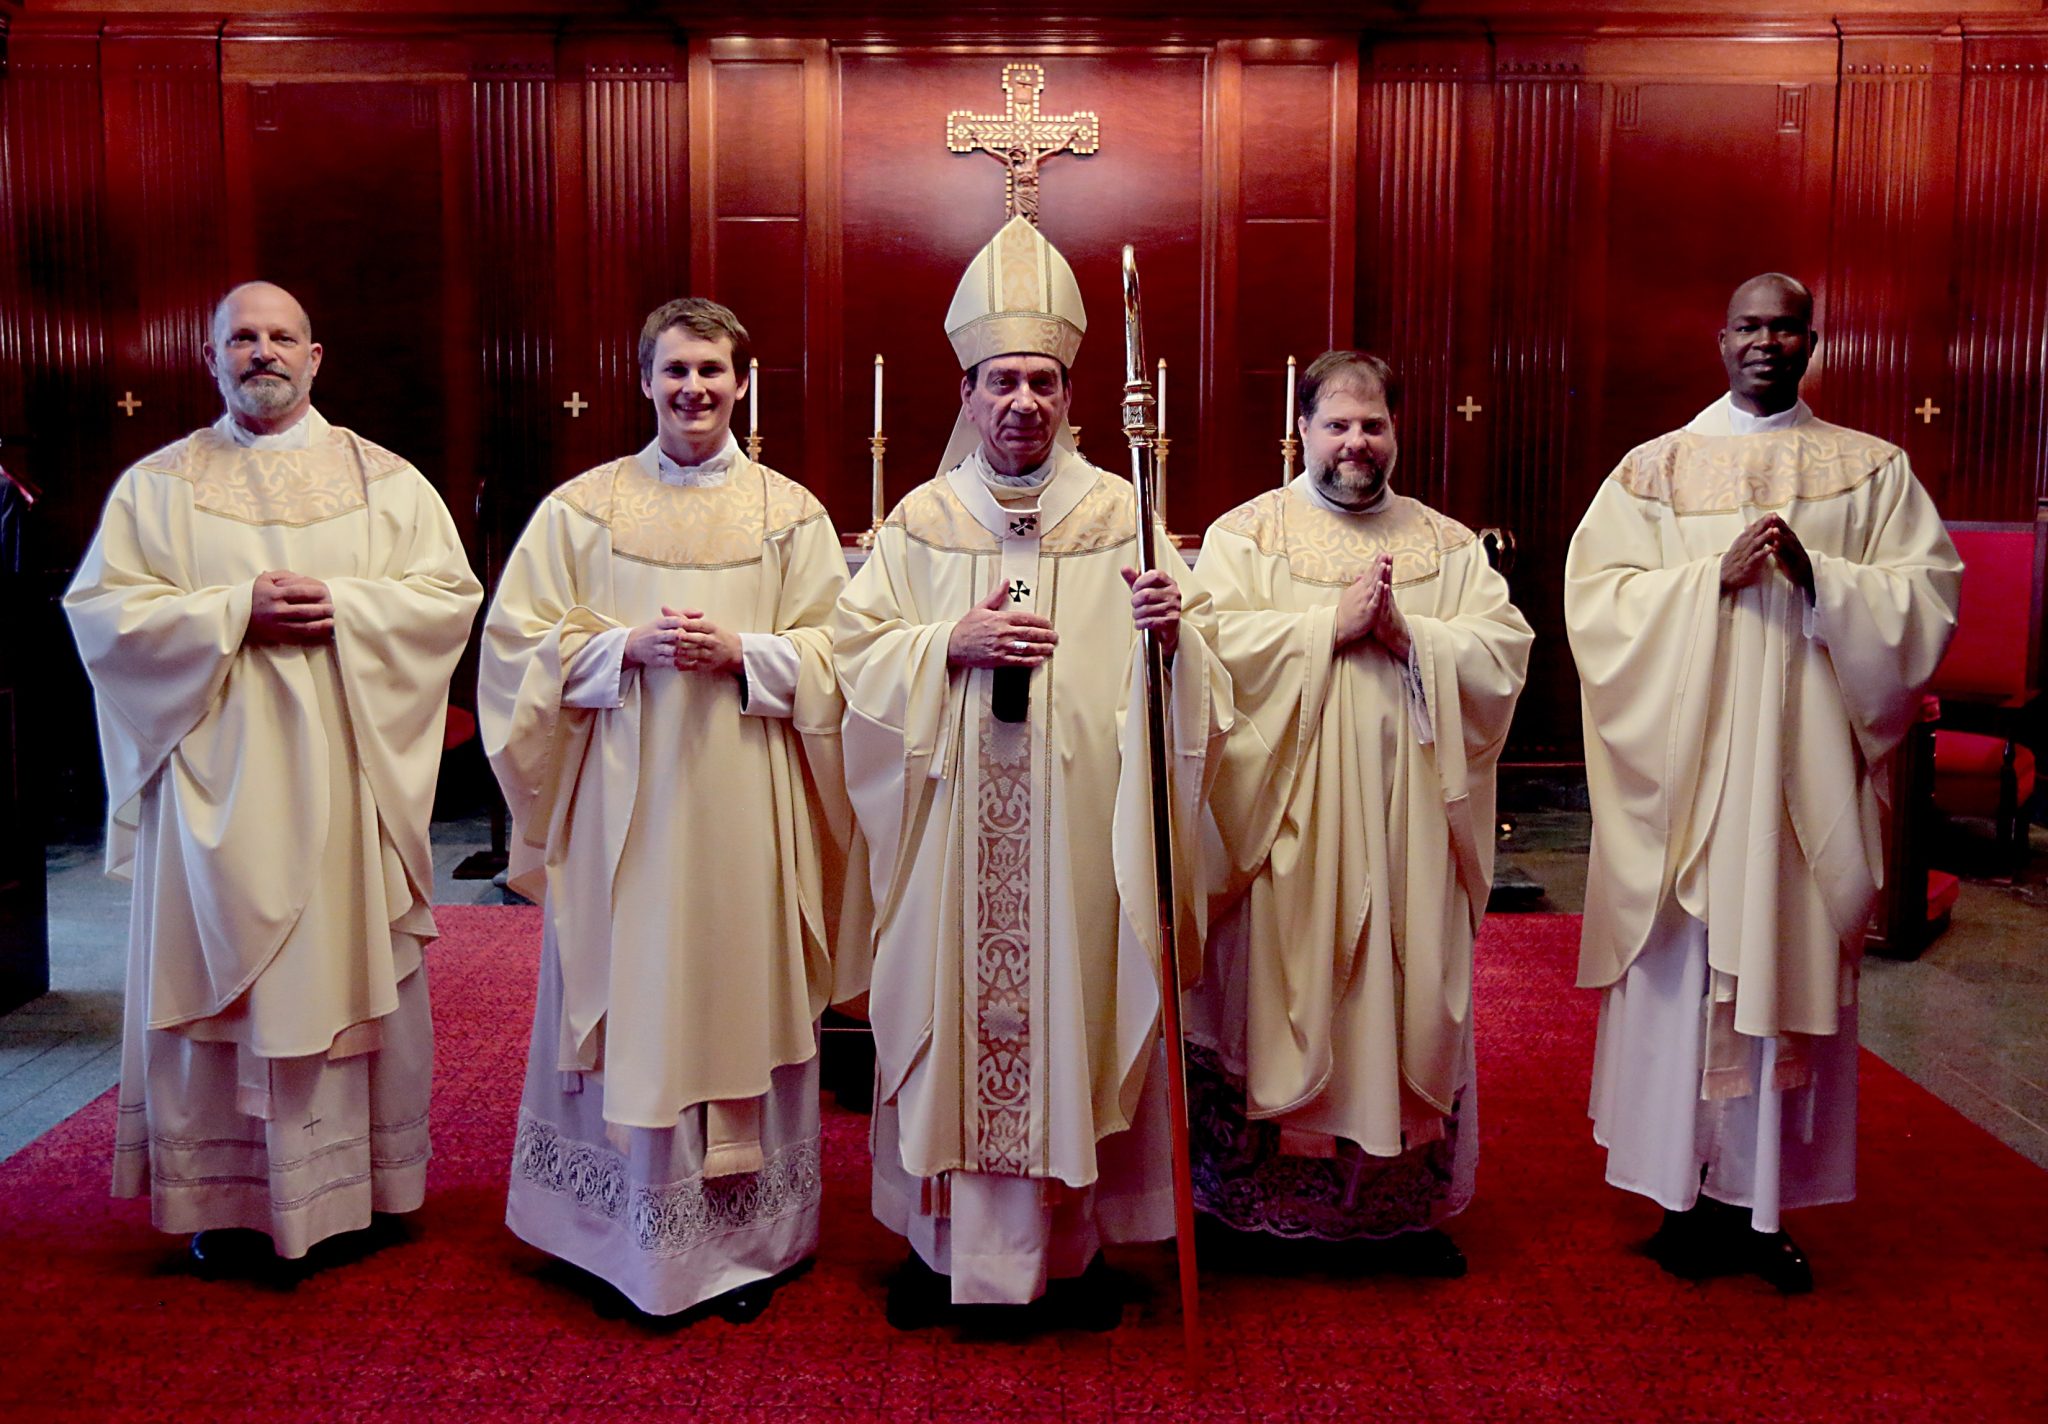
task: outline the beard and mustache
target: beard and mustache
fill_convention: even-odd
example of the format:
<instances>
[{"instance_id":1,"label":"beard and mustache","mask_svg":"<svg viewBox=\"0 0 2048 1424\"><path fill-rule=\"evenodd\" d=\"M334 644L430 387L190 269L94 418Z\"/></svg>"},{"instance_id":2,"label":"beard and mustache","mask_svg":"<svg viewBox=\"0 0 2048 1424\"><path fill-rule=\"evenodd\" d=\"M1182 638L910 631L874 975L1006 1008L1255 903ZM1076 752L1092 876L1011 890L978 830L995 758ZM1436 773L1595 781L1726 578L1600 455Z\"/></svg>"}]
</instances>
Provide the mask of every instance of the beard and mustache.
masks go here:
<instances>
[{"instance_id":1,"label":"beard and mustache","mask_svg":"<svg viewBox=\"0 0 2048 1424\"><path fill-rule=\"evenodd\" d=\"M1318 490L1333 503L1347 509L1361 510L1375 503L1387 489L1396 457L1391 453L1383 463L1369 452L1355 463L1334 462L1308 465L1307 473Z\"/></svg>"},{"instance_id":2,"label":"beard and mustache","mask_svg":"<svg viewBox=\"0 0 2048 1424\"><path fill-rule=\"evenodd\" d=\"M224 369L219 373L218 384L222 395L231 409L258 418L274 418L292 409L303 397L310 386L310 374L302 380L295 380L287 372L267 366L249 369L237 375Z\"/></svg>"}]
</instances>

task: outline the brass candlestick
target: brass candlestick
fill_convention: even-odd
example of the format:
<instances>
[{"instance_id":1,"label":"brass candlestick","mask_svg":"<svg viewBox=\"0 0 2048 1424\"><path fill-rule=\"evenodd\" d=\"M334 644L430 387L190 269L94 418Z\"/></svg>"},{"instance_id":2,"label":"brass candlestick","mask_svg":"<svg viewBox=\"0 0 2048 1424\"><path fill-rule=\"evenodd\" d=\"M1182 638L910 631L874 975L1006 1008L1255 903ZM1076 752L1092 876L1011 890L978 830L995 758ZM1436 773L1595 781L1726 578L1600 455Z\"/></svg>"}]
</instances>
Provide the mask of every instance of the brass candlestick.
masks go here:
<instances>
[{"instance_id":1,"label":"brass candlestick","mask_svg":"<svg viewBox=\"0 0 2048 1424\"><path fill-rule=\"evenodd\" d=\"M884 462L887 439L879 430L870 439L872 463L872 519L870 527L856 537L857 546L865 550L872 550L885 515L884 500Z\"/></svg>"},{"instance_id":2,"label":"brass candlestick","mask_svg":"<svg viewBox=\"0 0 2048 1424\"><path fill-rule=\"evenodd\" d=\"M756 431L750 431L746 438L745 445L746 453L750 461L759 462L763 443L762 436Z\"/></svg>"},{"instance_id":3,"label":"brass candlestick","mask_svg":"<svg viewBox=\"0 0 2048 1424\"><path fill-rule=\"evenodd\" d=\"M1154 515L1161 525L1170 531L1167 510L1167 489L1166 478L1170 441L1166 435L1158 435L1153 438L1154 461L1156 474L1153 489L1155 504Z\"/></svg>"},{"instance_id":4,"label":"brass candlestick","mask_svg":"<svg viewBox=\"0 0 2048 1424\"><path fill-rule=\"evenodd\" d=\"M1295 435L1290 434L1283 437L1280 443L1283 463L1282 488L1290 484L1296 473L1296 463L1300 454L1300 441Z\"/></svg>"}]
</instances>

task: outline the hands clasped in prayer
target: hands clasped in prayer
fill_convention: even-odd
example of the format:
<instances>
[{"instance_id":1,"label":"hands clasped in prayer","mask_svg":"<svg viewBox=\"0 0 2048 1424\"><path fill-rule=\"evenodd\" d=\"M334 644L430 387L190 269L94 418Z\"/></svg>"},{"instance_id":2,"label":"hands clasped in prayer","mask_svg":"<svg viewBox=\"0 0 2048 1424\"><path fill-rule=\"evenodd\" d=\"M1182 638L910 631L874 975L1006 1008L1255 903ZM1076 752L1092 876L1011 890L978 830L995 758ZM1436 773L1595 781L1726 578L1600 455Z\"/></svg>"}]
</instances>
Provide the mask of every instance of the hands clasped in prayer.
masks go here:
<instances>
[{"instance_id":1,"label":"hands clasped in prayer","mask_svg":"<svg viewBox=\"0 0 2048 1424\"><path fill-rule=\"evenodd\" d=\"M1811 596L1814 591L1812 562L1793 529L1780 516L1772 514L1761 517L1742 532L1731 545L1721 561L1721 585L1723 592L1733 592L1756 584L1763 577L1774 557L1794 585Z\"/></svg>"},{"instance_id":2,"label":"hands clasped in prayer","mask_svg":"<svg viewBox=\"0 0 2048 1424\"><path fill-rule=\"evenodd\" d=\"M1369 637L1377 641L1398 661L1406 662L1411 648L1411 636L1405 619L1394 599L1392 558L1383 551L1374 555L1371 565L1345 590L1337 605L1334 646L1340 650L1361 639Z\"/></svg>"},{"instance_id":3,"label":"hands clasped in prayer","mask_svg":"<svg viewBox=\"0 0 2048 1424\"><path fill-rule=\"evenodd\" d=\"M317 579L280 570L264 572L254 580L250 617L244 641L258 645L308 645L332 641L334 633L334 612L328 585Z\"/></svg>"},{"instance_id":4,"label":"hands clasped in prayer","mask_svg":"<svg viewBox=\"0 0 2048 1424\"><path fill-rule=\"evenodd\" d=\"M700 610L677 610L663 605L661 617L633 629L627 640L624 657L630 667L671 666L680 671L716 676L738 673L744 665L740 637L712 622Z\"/></svg>"}]
</instances>

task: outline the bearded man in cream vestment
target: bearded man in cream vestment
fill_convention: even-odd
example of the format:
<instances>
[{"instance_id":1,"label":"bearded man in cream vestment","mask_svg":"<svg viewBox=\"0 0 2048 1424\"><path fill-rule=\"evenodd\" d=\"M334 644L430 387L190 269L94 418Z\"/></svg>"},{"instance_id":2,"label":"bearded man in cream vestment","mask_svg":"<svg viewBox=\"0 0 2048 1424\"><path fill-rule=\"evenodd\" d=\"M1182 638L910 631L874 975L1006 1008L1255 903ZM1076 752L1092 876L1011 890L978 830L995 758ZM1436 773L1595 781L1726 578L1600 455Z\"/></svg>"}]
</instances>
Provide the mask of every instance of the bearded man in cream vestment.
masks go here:
<instances>
[{"instance_id":1,"label":"bearded man in cream vestment","mask_svg":"<svg viewBox=\"0 0 2048 1424\"><path fill-rule=\"evenodd\" d=\"M1478 1142L1471 989L1473 940L1491 889L1495 767L1524 678L1532 634L1470 530L1389 487L1397 453L1393 376L1383 361L1360 352L1330 351L1309 365L1298 390L1305 474L1229 512L1206 533L1196 574L1214 602L1215 648L1235 687L1236 723L1212 784L1210 806L1221 836L1204 973L1187 1006L1196 1198L1203 1212L1236 1234L1217 1241L1266 1262L1287 1257L1277 1240L1308 1243L1299 1258L1454 1277L1465 1259L1439 1227L1472 1197Z\"/></svg>"},{"instance_id":2,"label":"bearded man in cream vestment","mask_svg":"<svg viewBox=\"0 0 2048 1424\"><path fill-rule=\"evenodd\" d=\"M657 436L643 451L573 478L543 502L512 555L487 620L479 704L486 745L515 816L513 887L546 904L541 974L506 1217L521 1238L604 1278L647 1314L671 1315L707 1301L735 1322L758 1316L782 1278L816 1251L821 1184L816 1022L825 1002L850 826L838 756L839 701L825 624L847 574L836 533L816 497L740 452L729 425L749 376L751 341L728 308L688 297L651 312L639 337L643 393L654 405Z\"/></svg>"},{"instance_id":3,"label":"bearded man in cream vestment","mask_svg":"<svg viewBox=\"0 0 2048 1424\"><path fill-rule=\"evenodd\" d=\"M1937 513L1896 445L1818 420L1797 395L1814 343L1812 296L1796 280L1768 274L1736 289L1719 342L1731 390L1683 429L1632 450L1602 486L1571 543L1566 564L1566 621L1581 680L1593 829L1579 983L1603 991L1591 1100L1595 1136L1608 1150L1607 1179L1667 1208L1650 1254L1680 1276L1751 1270L1790 1293L1812 1288L1811 1265L1781 1228L1781 1210L1849 1200L1854 1194L1857 981L1861 944L1881 874L1884 769L1907 731L1954 627L1960 565Z\"/></svg>"},{"instance_id":4,"label":"bearded man in cream vestment","mask_svg":"<svg viewBox=\"0 0 2048 1424\"><path fill-rule=\"evenodd\" d=\"M1102 1241L1160 1240L1174 1232L1162 1079L1154 1064L1159 1009L1144 716L1127 717L1140 651L1138 628L1156 628L1172 650L1170 711L1177 814L1185 824L1200 793L1208 741L1227 720L1228 690L1196 627L1204 601L1193 595L1184 620L1177 584L1187 571L1162 536L1162 570L1135 572L1136 510L1131 486L1084 461L1071 447L1069 371L1085 319L1070 267L1033 226L1015 218L973 259L946 323L963 367L962 416L938 477L911 492L879 528L872 557L849 584L835 621L835 655L845 696L848 784L869 848L877 910L873 963L843 962L836 997L869 1002L879 1073L873 1134L875 1215L914 1249L891 1289L889 1318L903 1328L934 1322L955 1305L1022 1305L1088 1270ZM1086 1324L1108 1326L1121 1308L1099 1281L1072 1292ZM1188 913L1187 969L1199 950Z\"/></svg>"},{"instance_id":5,"label":"bearded man in cream vestment","mask_svg":"<svg viewBox=\"0 0 2048 1424\"><path fill-rule=\"evenodd\" d=\"M216 311L206 358L229 407L222 420L144 459L122 475L64 604L97 698L109 799L108 870L134 881L114 1180L116 1195L149 1195L159 1229L193 1233L202 1264L300 1256L321 1239L421 1205L432 1051L423 949L435 934L428 827L442 746L447 687L481 597L445 508L423 476L402 458L324 420L309 402L320 354L303 309L282 289L256 282L233 290Z\"/></svg>"}]
</instances>

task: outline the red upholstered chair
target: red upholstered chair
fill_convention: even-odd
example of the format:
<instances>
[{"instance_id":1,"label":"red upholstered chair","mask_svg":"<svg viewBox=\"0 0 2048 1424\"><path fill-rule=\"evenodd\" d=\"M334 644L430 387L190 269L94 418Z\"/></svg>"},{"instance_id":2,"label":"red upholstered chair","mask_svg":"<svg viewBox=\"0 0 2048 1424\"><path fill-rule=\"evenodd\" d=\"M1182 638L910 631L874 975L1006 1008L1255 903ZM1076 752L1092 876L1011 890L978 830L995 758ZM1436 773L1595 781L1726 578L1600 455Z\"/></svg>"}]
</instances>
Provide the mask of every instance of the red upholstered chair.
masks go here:
<instances>
[{"instance_id":1,"label":"red upholstered chair","mask_svg":"<svg viewBox=\"0 0 2048 1424\"><path fill-rule=\"evenodd\" d=\"M2048 593L2048 500L2041 500L2031 523L1954 523L1947 526L1965 564L1956 635L1930 689L1941 701L1940 723L1935 735L1933 793L1936 805L1947 814L1992 819L2010 872L2016 875L2025 864L2027 841L2026 805L2035 792L2043 716L2044 593Z\"/></svg>"}]
</instances>

